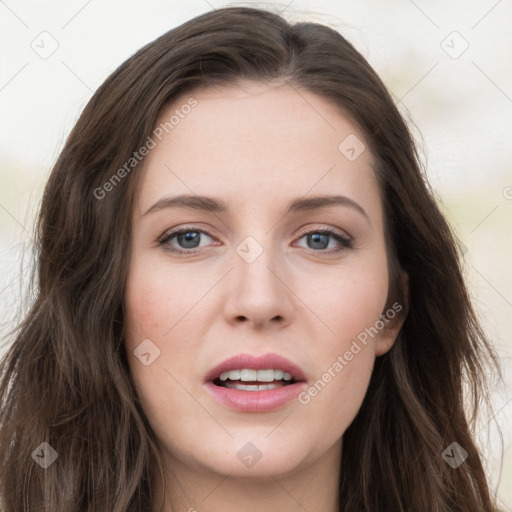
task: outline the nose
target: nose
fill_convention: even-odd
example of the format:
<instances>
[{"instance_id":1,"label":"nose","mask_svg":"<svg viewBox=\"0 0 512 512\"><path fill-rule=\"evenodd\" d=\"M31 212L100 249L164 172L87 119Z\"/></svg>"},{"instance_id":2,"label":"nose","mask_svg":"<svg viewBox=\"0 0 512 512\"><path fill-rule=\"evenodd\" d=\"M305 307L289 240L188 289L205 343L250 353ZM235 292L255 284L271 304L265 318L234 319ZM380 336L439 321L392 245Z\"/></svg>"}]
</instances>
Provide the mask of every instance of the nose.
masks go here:
<instances>
[{"instance_id":1,"label":"nose","mask_svg":"<svg viewBox=\"0 0 512 512\"><path fill-rule=\"evenodd\" d=\"M226 320L233 324L247 322L257 328L276 326L281 328L291 323L296 312L293 299L293 286L281 260L270 249L261 247L256 254L262 251L255 260L241 252L234 254L234 268L229 277L229 284L230 288L227 301L224 309ZM251 251L256 250L253 245Z\"/></svg>"}]
</instances>

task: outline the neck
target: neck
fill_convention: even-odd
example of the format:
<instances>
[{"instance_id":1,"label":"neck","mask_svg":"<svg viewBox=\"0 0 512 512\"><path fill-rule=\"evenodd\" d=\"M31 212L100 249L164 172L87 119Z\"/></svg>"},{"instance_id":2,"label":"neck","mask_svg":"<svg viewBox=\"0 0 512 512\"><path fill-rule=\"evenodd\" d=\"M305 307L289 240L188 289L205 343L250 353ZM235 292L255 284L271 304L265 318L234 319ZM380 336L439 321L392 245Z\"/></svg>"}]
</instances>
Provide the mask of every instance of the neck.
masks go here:
<instances>
[{"instance_id":1,"label":"neck","mask_svg":"<svg viewBox=\"0 0 512 512\"><path fill-rule=\"evenodd\" d=\"M341 439L320 459L313 464L280 475L272 474L270 467L266 474L257 477L237 476L215 472L202 468L192 467L172 457L166 458L165 483L155 474L154 512L160 512L159 507L164 496L163 489L165 485L165 501L161 512L174 512L178 511L195 512L240 512L240 507L250 505L251 512L268 512L268 510L285 510L289 512L339 512L339 487L341 444Z\"/></svg>"}]
</instances>

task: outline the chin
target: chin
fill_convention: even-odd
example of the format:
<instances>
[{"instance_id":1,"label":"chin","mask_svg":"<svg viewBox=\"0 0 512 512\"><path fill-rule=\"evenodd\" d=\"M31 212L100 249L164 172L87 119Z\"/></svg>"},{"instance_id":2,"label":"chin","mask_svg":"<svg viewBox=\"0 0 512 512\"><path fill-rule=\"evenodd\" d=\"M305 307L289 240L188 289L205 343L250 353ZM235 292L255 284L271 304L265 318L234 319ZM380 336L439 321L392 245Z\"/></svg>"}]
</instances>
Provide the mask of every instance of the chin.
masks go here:
<instances>
[{"instance_id":1,"label":"chin","mask_svg":"<svg viewBox=\"0 0 512 512\"><path fill-rule=\"evenodd\" d=\"M312 452L303 443L298 440L284 444L278 436L272 440L268 434L271 430L267 428L265 433L252 436L248 433L237 437L226 439L227 438L213 440L209 443L202 442L203 450L197 450L201 443L197 440L192 444L193 448L186 452L175 453L174 457L181 459L182 463L200 470L240 478L254 478L263 480L292 473L303 465L307 465L306 457ZM208 445L213 446L213 449L209 449Z\"/></svg>"}]
</instances>

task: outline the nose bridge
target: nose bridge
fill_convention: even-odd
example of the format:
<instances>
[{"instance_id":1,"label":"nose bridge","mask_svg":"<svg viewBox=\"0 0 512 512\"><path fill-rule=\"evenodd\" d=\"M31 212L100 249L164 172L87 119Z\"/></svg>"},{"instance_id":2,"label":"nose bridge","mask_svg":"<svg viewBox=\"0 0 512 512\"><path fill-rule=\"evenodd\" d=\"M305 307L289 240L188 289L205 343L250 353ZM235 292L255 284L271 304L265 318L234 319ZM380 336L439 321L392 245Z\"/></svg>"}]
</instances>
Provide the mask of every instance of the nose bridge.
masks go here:
<instances>
[{"instance_id":1,"label":"nose bridge","mask_svg":"<svg viewBox=\"0 0 512 512\"><path fill-rule=\"evenodd\" d=\"M269 294L279 293L277 279L274 273L269 270L279 265L278 264L277 252L274 247L271 247L272 241L270 236L258 235L258 239L251 235L247 235L238 245L235 251L237 255L235 263L237 278L241 290L248 291L253 294L255 299L260 293L264 293L265 297L270 298Z\"/></svg>"}]
</instances>

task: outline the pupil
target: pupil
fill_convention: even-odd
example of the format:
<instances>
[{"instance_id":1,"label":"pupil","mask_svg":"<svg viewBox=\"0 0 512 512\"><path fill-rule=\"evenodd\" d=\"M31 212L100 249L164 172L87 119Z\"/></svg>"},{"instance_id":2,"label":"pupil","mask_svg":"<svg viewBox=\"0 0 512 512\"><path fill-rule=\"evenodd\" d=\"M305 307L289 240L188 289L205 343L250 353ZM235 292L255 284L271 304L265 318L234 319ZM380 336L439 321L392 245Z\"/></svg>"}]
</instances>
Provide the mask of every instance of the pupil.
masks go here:
<instances>
[{"instance_id":1,"label":"pupil","mask_svg":"<svg viewBox=\"0 0 512 512\"><path fill-rule=\"evenodd\" d=\"M313 245L318 243L321 245L319 246L313 247L311 248L318 249L325 249L328 245L328 235L324 234L320 234L319 233L315 234L312 234L308 235L309 239L309 241L313 241ZM320 239L322 238L323 237L325 243L321 243Z\"/></svg>"},{"instance_id":2,"label":"pupil","mask_svg":"<svg viewBox=\"0 0 512 512\"><path fill-rule=\"evenodd\" d=\"M178 235L178 240L180 244L180 246L183 242L185 243L184 247L187 248L193 248L197 247L199 241L199 237L197 232L185 232L187 233L182 233ZM189 244L191 243L192 245Z\"/></svg>"}]
</instances>

